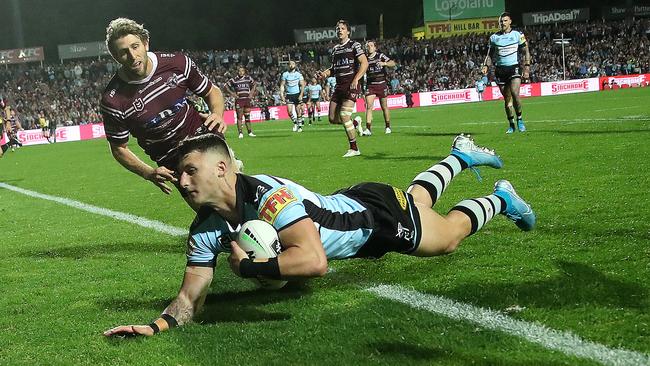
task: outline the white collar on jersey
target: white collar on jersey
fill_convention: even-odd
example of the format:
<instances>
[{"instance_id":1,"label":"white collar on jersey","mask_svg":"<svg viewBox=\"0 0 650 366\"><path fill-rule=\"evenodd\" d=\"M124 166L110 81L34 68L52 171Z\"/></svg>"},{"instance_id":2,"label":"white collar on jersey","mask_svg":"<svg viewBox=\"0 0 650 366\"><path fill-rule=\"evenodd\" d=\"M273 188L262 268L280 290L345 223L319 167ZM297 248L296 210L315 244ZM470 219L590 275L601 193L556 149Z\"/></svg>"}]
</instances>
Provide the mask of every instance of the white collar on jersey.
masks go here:
<instances>
[{"instance_id":1,"label":"white collar on jersey","mask_svg":"<svg viewBox=\"0 0 650 366\"><path fill-rule=\"evenodd\" d=\"M153 52L147 52L147 55L152 63L152 70L150 74L143 79L139 80L134 80L128 81L123 79L121 75L120 76L121 79L126 82L130 84L141 84L149 82L153 75L155 74L157 67L158 62L157 57Z\"/></svg>"}]
</instances>

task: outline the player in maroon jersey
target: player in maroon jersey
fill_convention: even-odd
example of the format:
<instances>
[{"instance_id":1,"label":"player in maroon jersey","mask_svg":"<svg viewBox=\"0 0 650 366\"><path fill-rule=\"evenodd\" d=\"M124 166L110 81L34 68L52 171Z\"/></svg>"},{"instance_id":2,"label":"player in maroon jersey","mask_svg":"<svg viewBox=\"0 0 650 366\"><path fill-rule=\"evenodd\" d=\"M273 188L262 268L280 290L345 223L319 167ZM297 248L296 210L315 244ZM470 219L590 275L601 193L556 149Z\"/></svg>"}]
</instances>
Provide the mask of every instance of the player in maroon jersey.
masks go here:
<instances>
[{"instance_id":1,"label":"player in maroon jersey","mask_svg":"<svg viewBox=\"0 0 650 366\"><path fill-rule=\"evenodd\" d=\"M364 137L372 134L371 130L373 114L373 109L375 98L379 98L380 104L383 114L385 122L385 134L391 134L390 121L390 116L387 101L387 92L386 67L395 67L396 63L383 53L378 51L374 41L367 41L366 46L369 67L366 74L366 81L367 89L365 94L366 110L366 128L363 132Z\"/></svg>"},{"instance_id":2,"label":"player in maroon jersey","mask_svg":"<svg viewBox=\"0 0 650 366\"><path fill-rule=\"evenodd\" d=\"M339 40L339 44L335 45L332 51L332 66L328 69L317 73L317 78L324 79L331 75L336 76L336 86L330 100L329 111L329 122L335 124L343 124L345 128L349 143L349 149L343 157L351 157L361 155L357 145L355 127L351 117L355 102L360 93L359 88L359 82L367 70L368 65L368 61L361 45L357 42L350 39L350 27L347 21L343 20L339 20L336 26L336 30Z\"/></svg>"},{"instance_id":3,"label":"player in maroon jersey","mask_svg":"<svg viewBox=\"0 0 650 366\"><path fill-rule=\"evenodd\" d=\"M170 194L172 189L165 182L178 183L174 173L177 158L176 151L178 143L187 137L210 131L223 135L226 128L223 118L224 104L222 92L199 71L193 61L181 53L171 53L149 52L149 32L140 24L130 19L118 18L109 23L106 33L106 44L111 55L121 66L101 95L101 108L106 135L113 157L128 170L150 181L165 193ZM186 94L188 90L204 98L212 113L201 115L187 103ZM133 135L145 152L159 166L155 169L137 157L128 147L129 135Z\"/></svg>"},{"instance_id":4,"label":"player in maroon jersey","mask_svg":"<svg viewBox=\"0 0 650 366\"><path fill-rule=\"evenodd\" d=\"M237 115L237 121L238 137L243 139L242 122L245 118L245 123L248 134L251 138L256 135L252 132L250 118L251 101L254 99L255 93L255 82L250 75L248 75L245 66L238 66L238 76L230 79L226 84L226 89L235 99L235 107Z\"/></svg>"}]
</instances>

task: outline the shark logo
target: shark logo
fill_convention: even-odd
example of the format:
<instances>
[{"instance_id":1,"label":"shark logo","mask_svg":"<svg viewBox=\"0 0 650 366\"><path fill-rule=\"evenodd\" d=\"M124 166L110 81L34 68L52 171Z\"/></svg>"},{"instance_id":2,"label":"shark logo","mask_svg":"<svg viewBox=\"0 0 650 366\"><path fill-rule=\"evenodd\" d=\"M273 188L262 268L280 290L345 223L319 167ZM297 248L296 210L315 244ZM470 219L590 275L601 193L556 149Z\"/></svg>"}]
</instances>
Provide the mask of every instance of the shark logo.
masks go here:
<instances>
[{"instance_id":1,"label":"shark logo","mask_svg":"<svg viewBox=\"0 0 650 366\"><path fill-rule=\"evenodd\" d=\"M263 195L269 190L266 187L262 186L257 186L254 202L254 203L258 203Z\"/></svg>"}]
</instances>

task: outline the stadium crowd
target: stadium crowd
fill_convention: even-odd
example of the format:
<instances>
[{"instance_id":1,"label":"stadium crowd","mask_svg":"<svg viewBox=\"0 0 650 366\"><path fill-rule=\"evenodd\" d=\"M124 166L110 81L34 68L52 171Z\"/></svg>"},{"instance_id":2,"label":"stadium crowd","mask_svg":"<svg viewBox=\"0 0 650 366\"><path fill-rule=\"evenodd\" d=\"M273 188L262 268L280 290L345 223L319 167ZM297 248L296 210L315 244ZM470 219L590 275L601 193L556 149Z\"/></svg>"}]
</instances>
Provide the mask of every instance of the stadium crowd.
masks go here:
<instances>
[{"instance_id":1,"label":"stadium crowd","mask_svg":"<svg viewBox=\"0 0 650 366\"><path fill-rule=\"evenodd\" d=\"M567 78L576 78L626 74L650 73L650 19L641 18L629 23L621 21L597 21L526 27L522 29L529 42L532 57L531 82L554 81L563 79L563 68L560 46L553 41L561 35L571 39L565 50ZM20 123L24 129L37 128L38 113L44 110L48 119L60 125L75 125L101 121L99 110L99 96L118 66L106 56L103 60L92 59L67 61L61 64L25 64L0 66L0 98L7 101L15 110ZM398 66L389 72L390 93L398 93L470 88L479 77L480 67L486 55L488 43L486 33L462 36L419 40L408 38L397 38L378 41L379 49L398 62ZM214 83L223 88L228 79L236 75L236 65L245 65L249 73L257 83L257 96L255 105L280 105L279 80L288 60L297 60L307 83L319 68L329 66L329 54L334 43L325 43L237 50L185 51ZM233 100L228 96L226 108L233 109Z\"/></svg>"}]
</instances>

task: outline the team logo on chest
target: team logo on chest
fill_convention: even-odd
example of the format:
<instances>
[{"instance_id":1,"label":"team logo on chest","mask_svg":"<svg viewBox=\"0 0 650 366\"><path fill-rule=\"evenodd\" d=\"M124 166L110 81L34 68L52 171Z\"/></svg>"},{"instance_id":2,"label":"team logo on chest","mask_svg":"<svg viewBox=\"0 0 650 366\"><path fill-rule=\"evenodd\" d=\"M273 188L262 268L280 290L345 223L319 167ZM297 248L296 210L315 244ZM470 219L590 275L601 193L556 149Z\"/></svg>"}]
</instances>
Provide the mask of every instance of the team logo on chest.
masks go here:
<instances>
[{"instance_id":1,"label":"team logo on chest","mask_svg":"<svg viewBox=\"0 0 650 366\"><path fill-rule=\"evenodd\" d=\"M133 101L133 105L134 109L138 112L141 112L144 108L144 103L142 99L143 98L138 98Z\"/></svg>"},{"instance_id":2,"label":"team logo on chest","mask_svg":"<svg viewBox=\"0 0 650 366\"><path fill-rule=\"evenodd\" d=\"M174 88L178 86L179 82L178 75L174 74L172 74L172 76L168 78L168 79L165 84L167 86L170 88Z\"/></svg>"}]
</instances>

